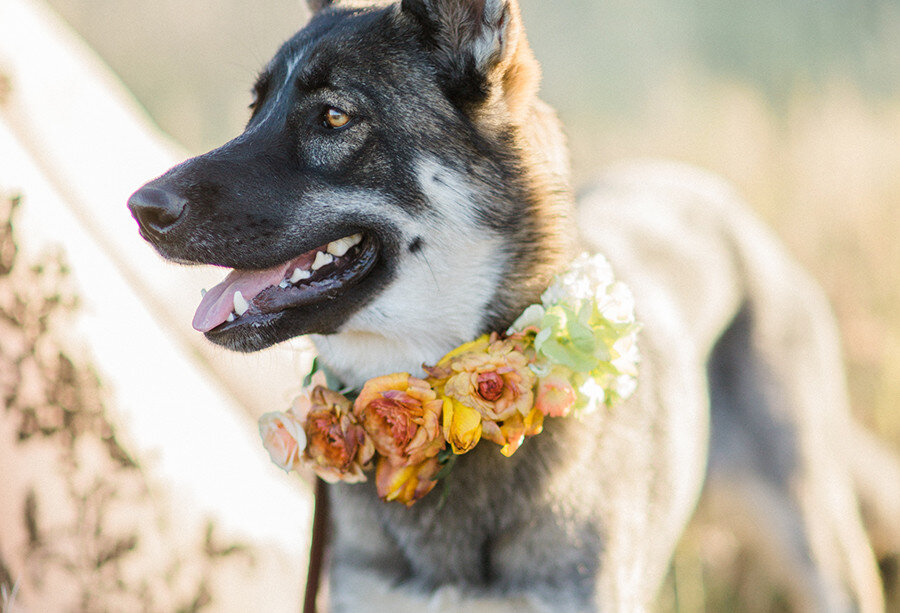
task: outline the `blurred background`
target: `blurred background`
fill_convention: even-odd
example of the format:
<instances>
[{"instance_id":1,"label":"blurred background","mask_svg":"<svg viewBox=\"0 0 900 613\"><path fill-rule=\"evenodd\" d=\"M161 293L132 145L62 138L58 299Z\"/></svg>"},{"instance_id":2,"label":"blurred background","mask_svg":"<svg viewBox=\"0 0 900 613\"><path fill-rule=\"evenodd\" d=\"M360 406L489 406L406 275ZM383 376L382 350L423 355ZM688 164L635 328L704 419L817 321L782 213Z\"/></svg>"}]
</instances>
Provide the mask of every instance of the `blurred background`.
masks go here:
<instances>
[{"instance_id":1,"label":"blurred background","mask_svg":"<svg viewBox=\"0 0 900 613\"><path fill-rule=\"evenodd\" d=\"M605 164L633 156L661 156L698 164L729 178L827 289L842 325L854 405L858 415L900 447L900 171L900 0L759 0L755 2L699 0L521 0L529 38L544 69L543 97L557 108L568 130L576 179L582 181ZM267 0L251 4L232 0L161 1L150 3L133 0L52 0L48 1L115 70L162 129L193 153L204 152L238 134L247 118L251 87L256 74L281 43L303 24L307 16L301 0Z\"/></svg>"},{"instance_id":2,"label":"blurred background","mask_svg":"<svg viewBox=\"0 0 900 613\"><path fill-rule=\"evenodd\" d=\"M666 157L701 165L730 179L827 290L840 322L855 414L900 450L900 66L900 0L567 0L563 2L521 0L529 38L544 70L543 97L558 109L569 134L576 180L584 181L603 165L636 156ZM254 77L282 41L302 25L307 16L301 0L195 0L191 2L120 0L48 0L51 4L113 68L161 128L192 153L204 152L238 134L244 124ZM714 564L696 553L706 545L702 541L683 545L661 606L677 610L734 610L779 610L779 596L759 587L764 580L735 553Z\"/></svg>"}]
</instances>

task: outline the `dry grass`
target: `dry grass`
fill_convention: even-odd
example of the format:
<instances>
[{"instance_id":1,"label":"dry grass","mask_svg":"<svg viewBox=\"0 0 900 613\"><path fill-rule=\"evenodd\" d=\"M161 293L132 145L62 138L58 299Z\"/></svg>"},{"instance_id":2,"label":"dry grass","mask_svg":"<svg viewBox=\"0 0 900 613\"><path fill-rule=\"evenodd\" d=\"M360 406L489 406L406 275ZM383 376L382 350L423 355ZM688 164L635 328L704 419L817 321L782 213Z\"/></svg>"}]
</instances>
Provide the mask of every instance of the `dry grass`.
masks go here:
<instances>
[{"instance_id":1,"label":"dry grass","mask_svg":"<svg viewBox=\"0 0 900 613\"><path fill-rule=\"evenodd\" d=\"M585 180L597 165L635 156L660 156L695 163L729 178L826 290L839 321L847 367L849 391L854 414L900 450L900 207L900 100L873 103L848 84L839 82L821 90L795 94L781 110L773 107L753 89L734 83L704 83L678 74L657 89L640 112L626 122L619 120L598 123L574 117L575 124L591 127L574 131L571 140L577 175ZM691 532L680 547L659 604L662 611L780 611L789 609L764 572L751 561L727 531L708 530ZM889 595L888 611L900 611L900 596L895 588ZM896 565L888 571L888 580L897 583Z\"/></svg>"},{"instance_id":2,"label":"dry grass","mask_svg":"<svg viewBox=\"0 0 900 613\"><path fill-rule=\"evenodd\" d=\"M729 178L825 288L837 315L842 333L852 403L855 414L900 449L900 240L900 131L900 100L872 103L851 86L838 83L819 92L793 95L785 109L776 112L756 91L736 84L699 84L681 76L658 88L641 115L629 122L602 124L571 137L578 175L586 176L597 161L605 162L632 156L662 156L696 163Z\"/></svg>"}]
</instances>

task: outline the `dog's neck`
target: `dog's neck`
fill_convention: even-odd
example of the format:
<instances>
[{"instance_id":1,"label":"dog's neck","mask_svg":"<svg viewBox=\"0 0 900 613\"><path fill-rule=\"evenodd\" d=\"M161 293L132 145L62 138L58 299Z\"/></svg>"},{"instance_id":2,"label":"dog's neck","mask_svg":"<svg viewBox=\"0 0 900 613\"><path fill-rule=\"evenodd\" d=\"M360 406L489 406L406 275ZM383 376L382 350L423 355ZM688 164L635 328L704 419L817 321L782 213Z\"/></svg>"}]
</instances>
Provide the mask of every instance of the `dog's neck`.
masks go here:
<instances>
[{"instance_id":1,"label":"dog's neck","mask_svg":"<svg viewBox=\"0 0 900 613\"><path fill-rule=\"evenodd\" d=\"M433 364L453 347L473 339L485 331L487 314L492 311L492 300L509 265L500 237L485 229L475 234L470 228L442 224L442 230L434 228L417 253L404 255L394 279L371 304L365 306L345 323L337 334L312 337L324 363L344 382L352 387L358 387L367 379L394 372L407 372L420 377L422 363Z\"/></svg>"},{"instance_id":2,"label":"dog's neck","mask_svg":"<svg viewBox=\"0 0 900 613\"><path fill-rule=\"evenodd\" d=\"M367 379L395 372L407 372L420 377L422 363L434 364L448 351L489 331L503 332L529 304L535 303L552 278L574 256L573 201L569 186L568 159L563 155L548 157L552 152L564 151L561 127L553 111L536 99L531 115L518 132L520 163L525 170L525 190L508 203L523 219L514 230L492 229L472 213L474 200L483 195L483 186L472 186L471 179L431 159L419 160L418 173L421 191L442 221L436 225L426 218L409 220L402 232L407 236L423 236L424 241L418 252L402 254L394 281L371 303L359 311L334 335L311 337L324 363L347 385L358 389Z\"/></svg>"}]
</instances>

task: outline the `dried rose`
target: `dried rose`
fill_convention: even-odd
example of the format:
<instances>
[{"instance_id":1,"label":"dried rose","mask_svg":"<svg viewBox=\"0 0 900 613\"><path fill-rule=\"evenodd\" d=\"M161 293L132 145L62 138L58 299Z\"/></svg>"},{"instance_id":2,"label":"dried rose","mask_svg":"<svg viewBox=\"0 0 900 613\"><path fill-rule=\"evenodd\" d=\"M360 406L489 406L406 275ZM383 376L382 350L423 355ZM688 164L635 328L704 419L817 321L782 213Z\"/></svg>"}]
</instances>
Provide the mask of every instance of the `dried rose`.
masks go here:
<instances>
[{"instance_id":1,"label":"dried rose","mask_svg":"<svg viewBox=\"0 0 900 613\"><path fill-rule=\"evenodd\" d=\"M482 437L501 445L501 453L508 457L517 451L526 438L542 433L544 415L539 409L534 408L524 418L520 413L515 413L509 418L500 422L482 420Z\"/></svg>"},{"instance_id":2,"label":"dried rose","mask_svg":"<svg viewBox=\"0 0 900 613\"><path fill-rule=\"evenodd\" d=\"M376 473L376 486L378 495L385 501L396 501L410 506L433 489L437 482L435 478L442 468L436 456L432 457L421 463L412 465L394 464L387 458L379 458Z\"/></svg>"},{"instance_id":3,"label":"dried rose","mask_svg":"<svg viewBox=\"0 0 900 613\"><path fill-rule=\"evenodd\" d=\"M393 464L416 465L436 455L446 445L441 433L441 416L443 404L426 381L413 377L406 373L396 373L367 381L354 405L354 413L369 435L378 453L390 459Z\"/></svg>"},{"instance_id":4,"label":"dried rose","mask_svg":"<svg viewBox=\"0 0 900 613\"><path fill-rule=\"evenodd\" d=\"M292 413L272 412L262 416L259 421L259 430L264 446L268 452L272 461L281 469L288 472L297 468L300 462L301 455L306 447L306 437L301 420Z\"/></svg>"},{"instance_id":5,"label":"dried rose","mask_svg":"<svg viewBox=\"0 0 900 613\"><path fill-rule=\"evenodd\" d=\"M351 402L342 395L326 388L318 386L310 393L308 412L306 416L305 431L308 443L305 455L315 473L328 482L344 481L349 483L365 481L363 470L370 468L375 450L373 444L351 410Z\"/></svg>"},{"instance_id":6,"label":"dried rose","mask_svg":"<svg viewBox=\"0 0 900 613\"><path fill-rule=\"evenodd\" d=\"M466 406L476 410L487 420L502 421L517 413L524 417L531 411L533 404L533 389L536 377L528 366L529 360L524 354L516 350L516 344L508 340L499 340L496 336L491 338L485 337L461 347L464 351L455 351L443 358L434 369L429 369L430 382L442 391L443 395L456 400Z\"/></svg>"}]
</instances>

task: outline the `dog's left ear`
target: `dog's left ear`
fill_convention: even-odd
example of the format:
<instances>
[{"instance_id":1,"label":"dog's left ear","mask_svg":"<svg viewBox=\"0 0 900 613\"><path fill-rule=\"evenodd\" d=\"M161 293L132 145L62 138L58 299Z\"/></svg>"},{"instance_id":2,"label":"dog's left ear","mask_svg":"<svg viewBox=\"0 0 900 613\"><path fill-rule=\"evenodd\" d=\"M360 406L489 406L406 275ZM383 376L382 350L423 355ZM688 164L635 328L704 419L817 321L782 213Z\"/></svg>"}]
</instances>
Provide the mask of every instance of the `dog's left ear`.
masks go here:
<instances>
[{"instance_id":1,"label":"dog's left ear","mask_svg":"<svg viewBox=\"0 0 900 613\"><path fill-rule=\"evenodd\" d=\"M333 0L307 0L307 5L309 9L312 13L315 13L332 4L333 4Z\"/></svg>"},{"instance_id":2,"label":"dog's left ear","mask_svg":"<svg viewBox=\"0 0 900 613\"><path fill-rule=\"evenodd\" d=\"M527 44L517 0L401 0L401 11L412 18L421 28L429 49L433 52L450 96L463 105L485 102L496 92L503 97L511 112L518 113L536 92L540 76L539 68Z\"/></svg>"}]
</instances>

